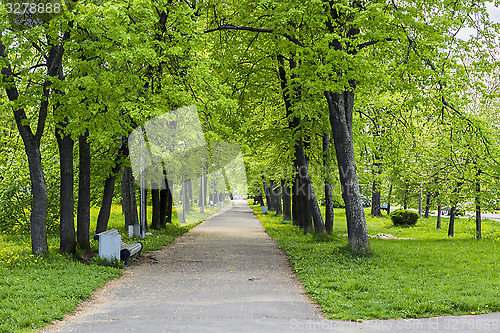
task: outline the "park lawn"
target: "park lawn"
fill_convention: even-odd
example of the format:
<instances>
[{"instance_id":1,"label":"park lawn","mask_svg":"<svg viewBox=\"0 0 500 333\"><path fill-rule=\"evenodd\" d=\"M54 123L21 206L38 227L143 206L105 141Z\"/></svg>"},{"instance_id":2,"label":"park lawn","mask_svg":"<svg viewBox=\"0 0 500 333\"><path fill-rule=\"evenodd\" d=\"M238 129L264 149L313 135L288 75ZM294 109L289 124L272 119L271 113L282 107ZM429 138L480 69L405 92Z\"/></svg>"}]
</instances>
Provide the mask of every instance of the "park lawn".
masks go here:
<instances>
[{"instance_id":1,"label":"park lawn","mask_svg":"<svg viewBox=\"0 0 500 333\"><path fill-rule=\"evenodd\" d=\"M58 252L59 238L55 235L48 235L49 252L42 256L32 256L30 238L28 234L11 235L3 233L0 237L0 333L27 332L44 326L55 320L62 320L67 313L74 311L78 304L91 297L94 291L113 279L121 276L121 269L97 264L100 260L93 260L87 263L82 263L71 255L63 255ZM188 224L180 226L174 213L173 223L168 225L165 229L154 231L142 241L144 245L143 252L159 249L190 229L211 214L215 212L217 208L208 208L205 214L194 214ZM108 228L116 228L120 231L125 242L132 242L124 228L124 219L119 205L113 205ZM98 209L91 209L91 234L95 227L95 223L98 213ZM91 247L94 251L98 251L98 242L91 239ZM83 251L79 251L76 256L81 255Z\"/></svg>"},{"instance_id":2,"label":"park lawn","mask_svg":"<svg viewBox=\"0 0 500 333\"><path fill-rule=\"evenodd\" d=\"M414 228L395 228L388 217L376 218L366 215L369 234L387 233L398 237L413 238L405 240L370 238L372 255L363 257L353 257L347 249L346 228L345 215L341 209L335 209L334 235L321 239L310 234L306 235L297 227L279 217L260 214L260 206L252 206L255 214L270 235L288 255L290 261L306 291L315 302L319 304L325 316L330 319L351 320L430 317L446 315L471 315L500 311L500 222L486 220L483 224L483 241L474 240L475 221L464 218L457 220L455 228L456 236L452 238L447 237L448 218L442 218L442 230L435 229L436 217L418 221Z\"/></svg>"}]
</instances>

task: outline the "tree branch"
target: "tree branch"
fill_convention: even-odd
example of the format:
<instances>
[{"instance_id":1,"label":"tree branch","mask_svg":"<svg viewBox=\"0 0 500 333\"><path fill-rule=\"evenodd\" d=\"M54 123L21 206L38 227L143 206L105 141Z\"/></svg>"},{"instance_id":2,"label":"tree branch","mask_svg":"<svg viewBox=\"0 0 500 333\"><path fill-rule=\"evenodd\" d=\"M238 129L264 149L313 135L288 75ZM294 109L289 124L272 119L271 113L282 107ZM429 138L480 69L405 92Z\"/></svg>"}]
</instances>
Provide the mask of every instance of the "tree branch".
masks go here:
<instances>
[{"instance_id":1,"label":"tree branch","mask_svg":"<svg viewBox=\"0 0 500 333\"><path fill-rule=\"evenodd\" d=\"M270 33L274 33L273 29L258 28L243 26L236 26L232 24L224 24L220 26L219 27L203 31L206 33L209 33L217 31L230 30L238 30L255 32ZM304 45L296 38L287 34L282 34L282 36L297 45L303 47Z\"/></svg>"},{"instance_id":2,"label":"tree branch","mask_svg":"<svg viewBox=\"0 0 500 333\"><path fill-rule=\"evenodd\" d=\"M394 40L391 38L385 38L387 39L378 40L374 40L366 42L363 43L358 45L358 50L360 50L364 48L375 44L381 41L384 41L389 42Z\"/></svg>"}]
</instances>

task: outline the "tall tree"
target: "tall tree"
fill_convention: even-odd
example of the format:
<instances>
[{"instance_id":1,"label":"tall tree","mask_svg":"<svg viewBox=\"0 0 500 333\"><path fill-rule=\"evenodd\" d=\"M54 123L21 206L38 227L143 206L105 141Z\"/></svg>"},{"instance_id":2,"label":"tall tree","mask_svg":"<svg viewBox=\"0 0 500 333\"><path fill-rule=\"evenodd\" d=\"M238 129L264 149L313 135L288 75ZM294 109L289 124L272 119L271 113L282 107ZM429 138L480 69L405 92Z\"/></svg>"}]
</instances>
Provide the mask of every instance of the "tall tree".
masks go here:
<instances>
[{"instance_id":1,"label":"tall tree","mask_svg":"<svg viewBox=\"0 0 500 333\"><path fill-rule=\"evenodd\" d=\"M14 102L13 107L14 118L20 134L23 140L30 170L31 190L33 201L30 219L32 252L38 255L42 254L48 250L46 224L48 203L47 188L43 170L40 148L40 142L43 135L48 114L51 78L56 78L61 70L63 50L59 44L52 45L46 54L38 45L36 52L40 51L45 62L32 65L36 68L41 67L47 67L46 74L40 78L37 72L34 76L29 72L29 68L21 68L23 74L31 77L27 80L41 81L41 91L33 91L33 87L24 93L42 96L40 97L36 133L31 129L30 121L26 112L26 108L32 107L30 99L20 101L20 96L17 83L13 73L10 60L6 52L7 47L4 43L5 36L0 33L0 56L3 62L2 67L2 84L10 102ZM29 52L30 39L16 33L15 37L9 36L9 42L17 43L18 47L23 48Z\"/></svg>"}]
</instances>

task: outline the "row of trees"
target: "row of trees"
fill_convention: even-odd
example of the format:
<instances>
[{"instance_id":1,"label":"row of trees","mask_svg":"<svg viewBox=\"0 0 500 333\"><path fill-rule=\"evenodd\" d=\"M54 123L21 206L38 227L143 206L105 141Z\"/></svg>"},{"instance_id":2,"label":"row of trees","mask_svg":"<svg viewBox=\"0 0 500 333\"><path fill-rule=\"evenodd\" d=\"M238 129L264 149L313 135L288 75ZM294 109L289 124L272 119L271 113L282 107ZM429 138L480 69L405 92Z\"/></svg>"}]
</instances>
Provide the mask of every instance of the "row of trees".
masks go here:
<instances>
[{"instance_id":1,"label":"row of trees","mask_svg":"<svg viewBox=\"0 0 500 333\"><path fill-rule=\"evenodd\" d=\"M2 73L2 113L4 117L7 112L14 116L18 130L23 142L29 168L32 202L30 213L30 226L33 252L38 255L47 251L47 220L49 200L46 174L54 175L53 164L59 164L56 180L60 187L59 195L58 224L60 228L60 251L73 252L77 243L84 248L89 246L90 208L92 201L102 203L97 223L97 232L105 230L113 197L116 177L123 168L122 186L124 207L136 207L134 196L125 194L134 190L128 159L127 135L146 120L192 100L186 87L193 77L187 72L196 60L190 45L197 40L184 35L196 36L193 27L195 12L189 4L172 2L114 1L103 3L99 2L76 3L60 15L40 25L19 30L13 27L6 12L2 11L1 23L0 50ZM74 203L75 168L78 172L78 204ZM15 179L3 179L2 184L13 183L20 189L26 183L17 183ZM136 218L132 211L125 209L125 217ZM75 205L78 231L75 237Z\"/></svg>"},{"instance_id":2,"label":"row of trees","mask_svg":"<svg viewBox=\"0 0 500 333\"><path fill-rule=\"evenodd\" d=\"M224 141L240 144L246 157L247 172L253 184L270 183L269 198L277 202L281 188L286 213L307 232L326 233L332 230L334 204L345 205L349 245L355 255L371 251L358 178L372 184L373 215L379 214L380 192L390 179L390 193L419 184L428 196L452 201L469 186L482 194L488 186L481 182L495 174L495 143L487 129L489 109L494 95L481 83L496 67L487 52L496 46L496 26L489 22L483 2L397 1L271 1L246 1L117 0L75 3L43 24L22 30L14 29L5 11L0 14L0 50L3 88L1 110L3 120L13 116L27 156L30 175L30 190L20 184L10 187L12 192L27 191L33 197L30 218L33 253L40 254L47 250L46 229L49 208L56 195L47 180L60 185L58 215L62 251L74 251L76 244L88 247L90 206L97 201L101 204L97 230L105 230L117 175L122 168L122 186L125 217L134 216L134 194L126 138L134 128L169 110L196 103L207 142ZM460 28L480 24L479 35L465 42L455 37ZM7 125L5 151L20 146L13 128ZM74 226L74 183L78 180L77 237ZM327 209L325 221L320 213L318 193L322 193ZM468 93L472 91L484 99L474 104ZM15 181L4 178L1 187L6 188ZM167 196L153 192L154 203ZM483 199L476 194L478 208Z\"/></svg>"},{"instance_id":3,"label":"row of trees","mask_svg":"<svg viewBox=\"0 0 500 333\"><path fill-rule=\"evenodd\" d=\"M481 190L479 175L484 186L485 178L484 170L489 169L488 185L493 186L497 180L496 144L484 115L491 112L485 105L495 103L494 94L484 83L496 73L497 63L488 52L497 46L498 26L489 22L484 3L400 2L319 1L285 2L264 1L257 4L238 1L237 8L225 2L214 10L210 32L217 32L223 37L217 47L220 57L230 52L232 59L224 58L224 64L232 63L226 77L238 94L241 112L249 130L249 144L254 153L250 161L253 172L253 192L262 196L262 185L272 207L274 183L292 186L293 207L299 207L300 215L292 214L294 222L308 232L323 233L330 228L335 195L330 188L333 181L341 192L346 211L349 243L354 254L370 251L358 180L358 173L370 187L373 215L380 215L381 185L388 186L387 199L403 189L401 204L407 205L411 190L417 184L427 194L429 208L433 197L455 207L460 193L475 199L477 211L486 205L486 186ZM324 188L327 216L324 222L319 212L316 194L320 186ZM467 40L457 39L457 32L464 27L478 27L477 35ZM451 236L454 215L452 207ZM333 177L332 169L336 169L337 177ZM310 168L318 171L311 176ZM285 185L280 191L289 191ZM471 185L467 193L465 184Z\"/></svg>"}]
</instances>

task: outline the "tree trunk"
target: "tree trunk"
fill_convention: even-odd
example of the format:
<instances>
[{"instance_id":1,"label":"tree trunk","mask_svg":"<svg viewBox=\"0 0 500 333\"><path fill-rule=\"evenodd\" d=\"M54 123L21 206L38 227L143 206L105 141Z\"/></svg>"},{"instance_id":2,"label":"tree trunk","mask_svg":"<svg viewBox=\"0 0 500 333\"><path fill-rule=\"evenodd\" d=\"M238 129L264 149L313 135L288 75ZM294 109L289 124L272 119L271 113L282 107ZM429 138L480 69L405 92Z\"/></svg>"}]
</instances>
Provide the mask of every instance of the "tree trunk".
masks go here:
<instances>
[{"instance_id":1,"label":"tree trunk","mask_svg":"<svg viewBox=\"0 0 500 333\"><path fill-rule=\"evenodd\" d=\"M273 210L272 209L272 202L270 194L269 187L268 187L266 182L263 182L263 186L266 199L266 204L268 208L269 211Z\"/></svg>"},{"instance_id":2,"label":"tree trunk","mask_svg":"<svg viewBox=\"0 0 500 333\"><path fill-rule=\"evenodd\" d=\"M292 219L291 206L291 196L290 187L285 180L281 180L281 189L283 200L283 220L290 220Z\"/></svg>"},{"instance_id":3,"label":"tree trunk","mask_svg":"<svg viewBox=\"0 0 500 333\"><path fill-rule=\"evenodd\" d=\"M296 147L296 157L298 168L298 174L306 188L306 194L307 206L308 206L313 220L314 230L316 234L325 234L325 227L324 223L323 218L320 211L318 202L314 190L312 181L310 177L308 163L305 153L304 148L304 143L300 139Z\"/></svg>"},{"instance_id":4,"label":"tree trunk","mask_svg":"<svg viewBox=\"0 0 500 333\"><path fill-rule=\"evenodd\" d=\"M277 183L275 183L272 179L270 182L270 191L272 199L270 199L274 201L274 206L276 209L276 215L280 215L282 214L281 197L281 190L280 192L281 186Z\"/></svg>"},{"instance_id":5,"label":"tree trunk","mask_svg":"<svg viewBox=\"0 0 500 333\"><path fill-rule=\"evenodd\" d=\"M158 189L152 189L151 191L152 203L152 218L151 229L155 230L159 230L160 228L160 190Z\"/></svg>"},{"instance_id":6,"label":"tree trunk","mask_svg":"<svg viewBox=\"0 0 500 333\"><path fill-rule=\"evenodd\" d=\"M74 218L74 191L73 184L74 180L73 163L73 153L74 141L64 131L70 121L66 117L65 121L59 123L56 129L56 136L59 149L60 161L60 252L74 252L76 248L76 244Z\"/></svg>"},{"instance_id":7,"label":"tree trunk","mask_svg":"<svg viewBox=\"0 0 500 333\"><path fill-rule=\"evenodd\" d=\"M316 233L324 233L325 229L323 219L321 215L310 177L307 163L308 163L304 150L304 144L301 138L295 145L295 158L294 165L299 176L300 182L295 181L294 191L293 196L297 195L297 200L300 207L298 211L296 209L292 207L292 214L297 217L301 218L303 227L305 232L310 232L310 223L311 213L314 220L314 225ZM296 94L295 98L300 99L300 88L293 88L289 86L284 63L284 57L278 54L277 59L279 63L278 67L283 99L285 103L285 109L288 117L292 116L292 101L290 91L291 90ZM289 127L293 132L301 130L301 120L297 117L293 117L289 122ZM288 62L291 71L298 66L292 55ZM291 74L292 81L297 78L296 74ZM307 193L303 193L304 186ZM294 207L295 205L295 197L294 199ZM296 188L298 192L295 192ZM295 214L293 211L295 209Z\"/></svg>"},{"instance_id":8,"label":"tree trunk","mask_svg":"<svg viewBox=\"0 0 500 333\"><path fill-rule=\"evenodd\" d=\"M303 180L299 180L299 185L298 190L299 192L297 196L298 206L297 206L300 223L301 228L304 230L304 233L311 233L313 230L313 223L307 195L304 189L307 185L303 183Z\"/></svg>"},{"instance_id":9,"label":"tree trunk","mask_svg":"<svg viewBox=\"0 0 500 333\"><path fill-rule=\"evenodd\" d=\"M371 213L372 216L381 216L381 185L380 176L382 171L381 170L382 163L380 161L379 154L375 153L374 157L374 161L372 167L372 172L375 179L373 180L372 187Z\"/></svg>"},{"instance_id":10,"label":"tree trunk","mask_svg":"<svg viewBox=\"0 0 500 333\"><path fill-rule=\"evenodd\" d=\"M121 162L122 157L128 155L128 151L126 146L123 142L118 151L118 153L114 161L115 165L106 179L104 185L103 195L101 207L99 213L97 220L96 227L96 234L103 232L107 230L114 191L115 182L116 178L116 174L120 171L121 166Z\"/></svg>"},{"instance_id":11,"label":"tree trunk","mask_svg":"<svg viewBox=\"0 0 500 333\"><path fill-rule=\"evenodd\" d=\"M430 205L432 196L431 193L427 193L426 198L426 203L424 217L425 218L427 219L429 217L430 209Z\"/></svg>"},{"instance_id":12,"label":"tree trunk","mask_svg":"<svg viewBox=\"0 0 500 333\"><path fill-rule=\"evenodd\" d=\"M165 182L167 187L165 194L166 198L166 214L165 223L170 223L172 222L173 204L173 198L172 194L173 186L173 182L167 179Z\"/></svg>"},{"instance_id":13,"label":"tree trunk","mask_svg":"<svg viewBox=\"0 0 500 333\"><path fill-rule=\"evenodd\" d=\"M453 237L454 235L454 227L456 207L454 204L451 208L450 213L450 218L448 231L448 235L449 237Z\"/></svg>"},{"instance_id":14,"label":"tree trunk","mask_svg":"<svg viewBox=\"0 0 500 333\"><path fill-rule=\"evenodd\" d=\"M133 174L131 167L125 167L121 169L122 177L121 181L122 195L122 211L124 215L125 227L127 230L129 225L139 224L138 212L137 207L137 202L135 194L135 190Z\"/></svg>"},{"instance_id":15,"label":"tree trunk","mask_svg":"<svg viewBox=\"0 0 500 333\"><path fill-rule=\"evenodd\" d=\"M161 189L160 192L160 228L161 228L165 227L167 222L168 204L168 189Z\"/></svg>"},{"instance_id":16,"label":"tree trunk","mask_svg":"<svg viewBox=\"0 0 500 333\"><path fill-rule=\"evenodd\" d=\"M372 186L372 194L371 211L371 215L374 216L381 216L381 194L380 190L381 186L381 181L373 181Z\"/></svg>"},{"instance_id":17,"label":"tree trunk","mask_svg":"<svg viewBox=\"0 0 500 333\"><path fill-rule=\"evenodd\" d=\"M332 93L328 91L325 94L329 108L329 116L332 129L340 176L340 182L342 189L342 196L344 200L347 223L348 240L351 250L354 255L361 255L370 252L370 244L357 176L354 155L354 151L352 131L352 121L354 102L354 91L344 91L343 93ZM353 90L356 86L351 80L350 84Z\"/></svg>"},{"instance_id":18,"label":"tree trunk","mask_svg":"<svg viewBox=\"0 0 500 333\"><path fill-rule=\"evenodd\" d=\"M454 225L456 214L456 209L457 201L452 201L451 206L452 206L450 212L450 219L448 231L448 236L453 238L454 234ZM464 182L460 182L456 184L456 186L452 192L454 194L458 194Z\"/></svg>"},{"instance_id":19,"label":"tree trunk","mask_svg":"<svg viewBox=\"0 0 500 333\"><path fill-rule=\"evenodd\" d=\"M88 141L89 130L79 137L79 178L77 224L77 241L80 248L85 249L91 248L89 240L90 234L90 210L91 188L91 180L90 176L91 172L91 157L90 144Z\"/></svg>"},{"instance_id":20,"label":"tree trunk","mask_svg":"<svg viewBox=\"0 0 500 333\"><path fill-rule=\"evenodd\" d=\"M46 221L48 205L48 198L47 187L42 168L41 155L39 148L33 145L25 143L25 149L28 159L31 183L32 203L32 208L30 218L32 254L41 255L48 250L47 237Z\"/></svg>"},{"instance_id":21,"label":"tree trunk","mask_svg":"<svg viewBox=\"0 0 500 333\"><path fill-rule=\"evenodd\" d=\"M102 202L100 210L98 215L95 234L103 232L107 230L114 191L115 182L116 178L116 173L120 170L120 165L117 163L108 176L105 181Z\"/></svg>"},{"instance_id":22,"label":"tree trunk","mask_svg":"<svg viewBox=\"0 0 500 333\"><path fill-rule=\"evenodd\" d=\"M167 189L161 189L160 192L160 228L162 228L166 226L167 210Z\"/></svg>"},{"instance_id":23,"label":"tree trunk","mask_svg":"<svg viewBox=\"0 0 500 333\"><path fill-rule=\"evenodd\" d=\"M43 87L43 96L40 105L36 134L32 132L25 110L22 108L17 108L13 112L17 127L23 141L25 152L27 156L30 175L31 185L32 205L30 219L32 253L36 255L41 255L48 250L46 223L48 204L47 184L44 177L40 149L40 141L44 131L47 114L48 100L49 92L48 83ZM19 98L19 93L15 84L13 73L5 52L6 48L0 39L0 56L4 62L5 66L1 69L2 79L9 101L15 101Z\"/></svg>"},{"instance_id":24,"label":"tree trunk","mask_svg":"<svg viewBox=\"0 0 500 333\"><path fill-rule=\"evenodd\" d=\"M441 220L442 210L442 206L439 204L437 208L437 222L436 227L437 229L441 229Z\"/></svg>"},{"instance_id":25,"label":"tree trunk","mask_svg":"<svg viewBox=\"0 0 500 333\"><path fill-rule=\"evenodd\" d=\"M294 179L292 185L292 195L291 197L292 201L292 205L291 209L292 213L292 225L294 225L302 227L301 218L299 214L299 208L298 191L299 183L298 176L294 176Z\"/></svg>"},{"instance_id":26,"label":"tree trunk","mask_svg":"<svg viewBox=\"0 0 500 333\"><path fill-rule=\"evenodd\" d=\"M160 228L165 228L166 224L171 222L172 207L171 186L170 181L166 177L166 173L164 168L163 171L165 178L165 188L160 189Z\"/></svg>"},{"instance_id":27,"label":"tree trunk","mask_svg":"<svg viewBox=\"0 0 500 333\"><path fill-rule=\"evenodd\" d=\"M323 136L323 140L324 168L325 172L324 176L325 206L325 229L328 234L332 234L333 230L334 215L333 198L333 193L330 178L330 172L329 172L331 164L329 151L330 145L330 140L328 132L325 132Z\"/></svg>"},{"instance_id":28,"label":"tree trunk","mask_svg":"<svg viewBox=\"0 0 500 333\"><path fill-rule=\"evenodd\" d=\"M303 181L299 176L298 172L296 172L295 177L293 193L293 200L292 213L297 221L298 222L293 224L299 225L304 231L304 233L309 233L313 231L312 218L308 201L306 191L306 185Z\"/></svg>"}]
</instances>

